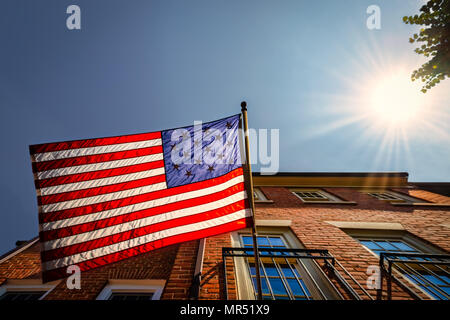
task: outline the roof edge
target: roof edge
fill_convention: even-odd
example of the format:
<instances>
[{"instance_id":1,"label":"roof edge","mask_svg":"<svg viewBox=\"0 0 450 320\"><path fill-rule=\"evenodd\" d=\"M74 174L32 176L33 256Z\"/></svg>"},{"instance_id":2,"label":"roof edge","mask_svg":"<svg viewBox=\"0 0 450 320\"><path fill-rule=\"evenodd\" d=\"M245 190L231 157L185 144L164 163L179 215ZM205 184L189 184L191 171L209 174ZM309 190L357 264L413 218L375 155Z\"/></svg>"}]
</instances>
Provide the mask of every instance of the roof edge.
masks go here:
<instances>
[{"instance_id":1,"label":"roof edge","mask_svg":"<svg viewBox=\"0 0 450 320\"><path fill-rule=\"evenodd\" d=\"M408 178L409 175L408 172L279 172L275 174L271 175L267 174L263 174L260 172L252 172L252 176L263 176L268 177L272 176L279 177L285 176L300 177L401 177Z\"/></svg>"},{"instance_id":2,"label":"roof edge","mask_svg":"<svg viewBox=\"0 0 450 320\"><path fill-rule=\"evenodd\" d=\"M36 236L30 240L15 248L14 248L11 250L0 256L0 264L8 260L19 253L25 250L34 244L39 240L39 236Z\"/></svg>"}]
</instances>

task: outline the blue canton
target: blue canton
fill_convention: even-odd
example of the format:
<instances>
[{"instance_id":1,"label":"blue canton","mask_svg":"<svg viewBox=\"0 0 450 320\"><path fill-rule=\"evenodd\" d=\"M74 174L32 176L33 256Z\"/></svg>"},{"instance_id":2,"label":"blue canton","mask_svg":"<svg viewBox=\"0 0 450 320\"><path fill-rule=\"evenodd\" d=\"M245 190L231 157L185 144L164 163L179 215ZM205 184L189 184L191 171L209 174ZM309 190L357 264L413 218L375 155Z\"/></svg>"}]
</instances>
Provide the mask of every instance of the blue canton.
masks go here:
<instances>
[{"instance_id":1,"label":"blue canton","mask_svg":"<svg viewBox=\"0 0 450 320\"><path fill-rule=\"evenodd\" d=\"M239 139L239 125L240 115L235 115L227 118L207 123L186 127L162 131L162 138L164 157L167 186L169 188L202 181L221 176L235 169L241 167L242 163L240 154Z\"/></svg>"}]
</instances>

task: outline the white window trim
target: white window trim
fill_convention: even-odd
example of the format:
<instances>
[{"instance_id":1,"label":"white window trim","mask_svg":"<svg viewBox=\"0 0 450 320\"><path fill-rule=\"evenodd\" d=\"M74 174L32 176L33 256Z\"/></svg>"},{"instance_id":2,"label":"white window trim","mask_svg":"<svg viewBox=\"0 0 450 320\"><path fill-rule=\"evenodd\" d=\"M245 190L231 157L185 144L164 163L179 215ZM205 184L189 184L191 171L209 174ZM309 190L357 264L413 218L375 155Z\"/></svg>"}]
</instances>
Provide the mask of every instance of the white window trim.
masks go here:
<instances>
[{"instance_id":1,"label":"white window trim","mask_svg":"<svg viewBox=\"0 0 450 320\"><path fill-rule=\"evenodd\" d=\"M312 204L316 203L317 204L356 204L356 202L352 201L347 201L343 200L338 197L331 194L319 188L291 188L288 190L303 202L303 203L308 204ZM308 201L307 199L303 199L300 195L297 194L297 192L315 192L319 193L327 199L321 200L314 200Z\"/></svg>"},{"instance_id":2,"label":"white window trim","mask_svg":"<svg viewBox=\"0 0 450 320\"><path fill-rule=\"evenodd\" d=\"M444 254L446 253L434 247L427 244L421 240L416 238L410 234L404 231L395 230L377 230L373 229L371 230L347 230L346 233L356 240L368 240L366 239L375 240L386 240L391 241L400 240L425 254ZM409 283L415 288L430 298L434 300L434 299L428 292L423 289L417 284L400 272L395 269L396 274ZM380 258L376 253L362 244L360 245L378 259Z\"/></svg>"},{"instance_id":3,"label":"white window trim","mask_svg":"<svg viewBox=\"0 0 450 320\"><path fill-rule=\"evenodd\" d=\"M96 300L108 300L113 293L121 292L132 293L152 293L152 300L159 300L162 294L163 290L165 286L166 280L153 279L137 280L131 280L115 279L113 280L109 280L107 285L103 289L97 297Z\"/></svg>"},{"instance_id":4,"label":"white window trim","mask_svg":"<svg viewBox=\"0 0 450 320\"><path fill-rule=\"evenodd\" d=\"M345 227L343 231L352 237L358 239L362 238L394 240L401 240L417 249L425 254L446 254L433 246L427 244L423 241L415 237L406 231L404 230L397 230L375 229L365 229L357 230L359 229L351 230L352 229L345 230ZM363 247L374 255L379 258L374 252L364 246Z\"/></svg>"},{"instance_id":5,"label":"white window trim","mask_svg":"<svg viewBox=\"0 0 450 320\"><path fill-rule=\"evenodd\" d=\"M234 257L235 275L236 279L238 300L256 300L256 297L251 280L249 276L245 258L241 257ZM288 246L290 248L305 248L289 228L277 226L259 226L257 229L257 235L268 235L281 236ZM230 234L232 247L242 247L240 239L241 234L251 234L251 229L243 229ZM319 270L317 273L310 269L309 272L314 274L314 276L322 276L323 271ZM321 281L321 285L328 286L325 278ZM330 290L329 294L333 294L333 290L330 286L327 290ZM339 299L336 295L335 299ZM326 289L323 286L322 289Z\"/></svg>"},{"instance_id":6,"label":"white window trim","mask_svg":"<svg viewBox=\"0 0 450 320\"><path fill-rule=\"evenodd\" d=\"M44 285L40 279L8 279L4 284L0 286L0 297L9 292L32 292L38 291L46 292L38 299L40 300L44 299L60 282L60 280L51 282L45 283Z\"/></svg>"},{"instance_id":7,"label":"white window trim","mask_svg":"<svg viewBox=\"0 0 450 320\"><path fill-rule=\"evenodd\" d=\"M426 202L420 199L416 198L397 192L391 191L392 190L380 189L371 189L369 190L360 190L360 192L364 193L373 198L382 201L393 203L426 203ZM380 199L374 196L370 195L370 193L384 193L396 199Z\"/></svg>"},{"instance_id":8,"label":"white window trim","mask_svg":"<svg viewBox=\"0 0 450 320\"><path fill-rule=\"evenodd\" d=\"M273 200L269 200L259 187L254 187L253 189L254 193L256 193L258 197L258 199L254 198L255 203L273 203Z\"/></svg>"},{"instance_id":9,"label":"white window trim","mask_svg":"<svg viewBox=\"0 0 450 320\"><path fill-rule=\"evenodd\" d=\"M406 229L400 223L390 222L368 222L362 221L364 222L356 221L324 221L330 224L341 229L355 229L378 230L395 230L402 231Z\"/></svg>"}]
</instances>

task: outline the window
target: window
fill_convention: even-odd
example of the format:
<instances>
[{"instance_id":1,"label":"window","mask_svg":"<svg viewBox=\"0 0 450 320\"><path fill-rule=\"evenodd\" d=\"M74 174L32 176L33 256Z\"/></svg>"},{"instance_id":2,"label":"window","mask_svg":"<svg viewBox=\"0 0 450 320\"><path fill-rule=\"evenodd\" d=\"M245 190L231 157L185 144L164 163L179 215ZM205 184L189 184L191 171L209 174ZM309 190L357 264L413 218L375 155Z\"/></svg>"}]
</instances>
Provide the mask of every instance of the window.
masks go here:
<instances>
[{"instance_id":1,"label":"window","mask_svg":"<svg viewBox=\"0 0 450 320\"><path fill-rule=\"evenodd\" d=\"M318 189L291 189L291 193L292 192L304 202L306 203L331 202L343 202L342 200L322 190Z\"/></svg>"},{"instance_id":2,"label":"window","mask_svg":"<svg viewBox=\"0 0 450 320\"><path fill-rule=\"evenodd\" d=\"M435 299L448 299L443 293L450 296L450 275L448 266L434 266L429 264L421 263L429 259L418 257L403 257L399 256L399 259L407 261L417 261L417 263L397 263L397 268L404 277ZM357 237L360 243L366 248L378 256L381 252L396 253L437 253L429 250L425 247L406 235L394 237L390 237L386 235L384 238L371 236L367 237L361 236Z\"/></svg>"},{"instance_id":3,"label":"window","mask_svg":"<svg viewBox=\"0 0 450 320\"><path fill-rule=\"evenodd\" d=\"M152 300L153 294L152 292L144 293L136 293L130 292L132 293L124 292L112 292L108 299L108 300L119 301L143 301Z\"/></svg>"},{"instance_id":4,"label":"window","mask_svg":"<svg viewBox=\"0 0 450 320\"><path fill-rule=\"evenodd\" d=\"M266 202L271 203L274 201L268 199L265 195L260 188L256 187L253 188L253 193L255 202L260 203Z\"/></svg>"},{"instance_id":5,"label":"window","mask_svg":"<svg viewBox=\"0 0 450 320\"><path fill-rule=\"evenodd\" d=\"M406 195L384 190L380 191L362 191L365 193L379 200L386 201L393 203L414 203L423 202L423 201Z\"/></svg>"},{"instance_id":6,"label":"window","mask_svg":"<svg viewBox=\"0 0 450 320\"><path fill-rule=\"evenodd\" d=\"M8 279L4 284L0 286L0 301L28 301L41 300L49 293L55 288L59 281L55 281L42 284L42 281L38 279Z\"/></svg>"},{"instance_id":7,"label":"window","mask_svg":"<svg viewBox=\"0 0 450 320\"><path fill-rule=\"evenodd\" d=\"M41 291L21 292L16 292L12 291L14 292L7 292L0 296L0 301L33 301L38 300L46 293L45 291Z\"/></svg>"},{"instance_id":8,"label":"window","mask_svg":"<svg viewBox=\"0 0 450 320\"><path fill-rule=\"evenodd\" d=\"M311 259L288 258L292 255L288 252L264 251L264 249L279 249L302 248L302 246L291 232L284 227L269 227L258 227L258 232L257 241L261 258L260 270L263 299L269 300L273 299L280 300L304 300L327 299L340 299L340 297L333 288L327 277L319 266ZM235 261L239 299L254 299L257 294L256 267L254 259L246 257L234 257ZM241 247L248 248L247 253L253 254L253 239L250 233L242 232L237 232L232 234L233 242L233 247Z\"/></svg>"},{"instance_id":9,"label":"window","mask_svg":"<svg viewBox=\"0 0 450 320\"><path fill-rule=\"evenodd\" d=\"M271 263L262 263L260 270L263 298L264 299L291 299L302 300L311 299L312 297L295 265L292 265L287 259L283 262L278 262L274 259ZM281 236L258 236L257 239L258 246L260 250L264 248L288 248ZM257 292L256 273L256 267L254 263L249 263L248 265L250 274L254 287L255 292ZM242 243L244 247L253 248L253 241L251 235L241 235Z\"/></svg>"},{"instance_id":10,"label":"window","mask_svg":"<svg viewBox=\"0 0 450 320\"><path fill-rule=\"evenodd\" d=\"M130 301L157 300L159 300L165 285L165 280L148 279L144 280L109 280L108 283L98 296L96 300Z\"/></svg>"},{"instance_id":11,"label":"window","mask_svg":"<svg viewBox=\"0 0 450 320\"><path fill-rule=\"evenodd\" d=\"M373 252L379 256L379 252L402 252L417 253L421 252L413 247L402 240L391 240L369 239L359 239L360 243Z\"/></svg>"}]
</instances>

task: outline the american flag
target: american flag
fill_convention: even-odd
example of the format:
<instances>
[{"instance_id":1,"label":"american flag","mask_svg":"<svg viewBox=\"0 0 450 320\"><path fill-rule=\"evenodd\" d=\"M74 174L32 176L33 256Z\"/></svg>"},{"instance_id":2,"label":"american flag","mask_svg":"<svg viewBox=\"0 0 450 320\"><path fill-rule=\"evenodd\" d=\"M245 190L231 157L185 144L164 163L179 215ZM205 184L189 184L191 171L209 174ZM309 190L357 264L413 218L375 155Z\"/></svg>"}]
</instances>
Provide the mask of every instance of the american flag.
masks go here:
<instances>
[{"instance_id":1,"label":"american flag","mask_svg":"<svg viewBox=\"0 0 450 320\"><path fill-rule=\"evenodd\" d=\"M169 245L232 231L250 226L252 222L245 189L241 157L239 130L240 114L208 123L156 132L113 137L31 145L30 150L38 201L42 268L44 282L67 277L67 266L76 265L85 271Z\"/></svg>"}]
</instances>

